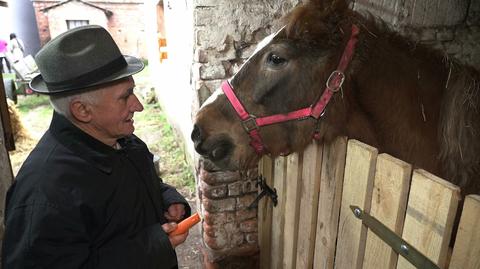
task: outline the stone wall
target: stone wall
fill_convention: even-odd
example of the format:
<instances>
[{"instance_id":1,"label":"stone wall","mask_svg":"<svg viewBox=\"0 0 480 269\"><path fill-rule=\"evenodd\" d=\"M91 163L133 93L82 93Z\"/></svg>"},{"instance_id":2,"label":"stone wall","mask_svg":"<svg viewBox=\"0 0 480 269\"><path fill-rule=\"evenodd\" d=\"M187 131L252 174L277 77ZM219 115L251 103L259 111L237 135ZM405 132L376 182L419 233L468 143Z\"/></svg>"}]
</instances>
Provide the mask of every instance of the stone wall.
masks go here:
<instances>
[{"instance_id":1,"label":"stone wall","mask_svg":"<svg viewBox=\"0 0 480 269\"><path fill-rule=\"evenodd\" d=\"M446 52L446 55L453 57L464 63L471 65L480 70L480 51L479 47L480 37L480 1L470 0L444 1L434 0L394 0L390 1L376 0L355 0L355 9L361 11L367 11L381 18L389 23L394 29L407 36L422 43L427 44Z\"/></svg>"}]
</instances>

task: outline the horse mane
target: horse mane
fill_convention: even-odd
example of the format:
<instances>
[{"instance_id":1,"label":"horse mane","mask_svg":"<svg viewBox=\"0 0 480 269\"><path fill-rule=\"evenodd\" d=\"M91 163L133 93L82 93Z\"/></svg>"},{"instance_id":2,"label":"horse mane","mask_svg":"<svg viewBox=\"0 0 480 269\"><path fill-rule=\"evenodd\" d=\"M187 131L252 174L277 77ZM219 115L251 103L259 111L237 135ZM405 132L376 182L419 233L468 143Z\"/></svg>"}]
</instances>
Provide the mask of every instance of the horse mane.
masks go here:
<instances>
[{"instance_id":1,"label":"horse mane","mask_svg":"<svg viewBox=\"0 0 480 269\"><path fill-rule=\"evenodd\" d=\"M367 62L371 63L372 59L379 49L386 50L390 48L378 48L386 43L393 50L400 51L404 54L397 57L409 58L416 63L411 66L418 66L419 70L429 70L427 77L433 82L428 96L438 96L438 104L425 109L435 109L428 120L438 122L436 132L438 148L438 156L431 156L431 162L440 162L439 171L430 171L449 180L463 188L468 186L468 192L478 192L480 188L478 177L480 170L480 76L477 70L448 57L445 53L418 43L395 32L386 23L367 12L361 13L350 10L346 1L310 1L297 8L285 18L285 30L287 38L308 43L313 46L320 45L339 52L332 57L340 57L342 49L347 41L350 34L350 28L352 24L358 25L361 29L362 34L358 44L355 65L352 72L360 72ZM418 145L412 145L410 152L418 151ZM427 121L422 103L423 121ZM399 71L399 76L407 76Z\"/></svg>"}]
</instances>

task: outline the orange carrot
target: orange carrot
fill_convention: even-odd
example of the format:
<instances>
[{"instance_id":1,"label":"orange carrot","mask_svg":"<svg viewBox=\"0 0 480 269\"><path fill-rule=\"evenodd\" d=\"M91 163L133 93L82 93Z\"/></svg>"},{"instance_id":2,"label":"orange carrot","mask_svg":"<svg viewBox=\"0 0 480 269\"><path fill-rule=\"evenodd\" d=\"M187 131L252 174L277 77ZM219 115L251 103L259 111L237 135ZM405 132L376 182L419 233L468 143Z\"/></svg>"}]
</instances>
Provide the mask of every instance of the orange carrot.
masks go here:
<instances>
[{"instance_id":1,"label":"orange carrot","mask_svg":"<svg viewBox=\"0 0 480 269\"><path fill-rule=\"evenodd\" d=\"M178 223L177 228L168 234L171 236L182 234L188 231L192 226L196 224L200 221L200 217L198 213L198 212Z\"/></svg>"}]
</instances>

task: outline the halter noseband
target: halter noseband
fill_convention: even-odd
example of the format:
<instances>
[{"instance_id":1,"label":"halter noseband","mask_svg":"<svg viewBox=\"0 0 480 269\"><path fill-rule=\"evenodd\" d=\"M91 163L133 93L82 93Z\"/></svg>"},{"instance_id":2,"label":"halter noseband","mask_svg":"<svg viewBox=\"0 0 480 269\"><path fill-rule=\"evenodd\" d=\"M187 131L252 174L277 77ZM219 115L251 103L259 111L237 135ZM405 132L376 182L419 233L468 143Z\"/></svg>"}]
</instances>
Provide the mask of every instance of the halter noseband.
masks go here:
<instances>
[{"instance_id":1,"label":"halter noseband","mask_svg":"<svg viewBox=\"0 0 480 269\"><path fill-rule=\"evenodd\" d=\"M317 120L322 116L324 111L332 96L336 92L340 89L344 81L345 77L344 73L353 55L358 38L359 29L356 25L352 25L352 29L350 38L346 46L339 63L337 69L332 72L326 82L326 87L323 93L320 97L317 102L308 107L283 114L277 114L269 116L259 117L249 114L235 94L231 85L228 81L224 81L221 86L224 93L240 118L242 122L242 126L251 138L250 144L258 155L263 155L266 151L266 147L260 136L259 127L299 119L299 120L311 117ZM316 138L316 133L313 137Z\"/></svg>"}]
</instances>

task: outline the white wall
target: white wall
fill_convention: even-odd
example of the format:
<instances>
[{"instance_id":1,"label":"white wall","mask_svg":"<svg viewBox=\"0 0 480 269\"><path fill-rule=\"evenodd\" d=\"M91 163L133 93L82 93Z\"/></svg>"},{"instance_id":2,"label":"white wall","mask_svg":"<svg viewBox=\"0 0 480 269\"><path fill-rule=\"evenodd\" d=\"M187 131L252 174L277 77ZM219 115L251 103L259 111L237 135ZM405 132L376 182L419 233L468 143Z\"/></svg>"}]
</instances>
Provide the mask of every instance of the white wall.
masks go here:
<instances>
[{"instance_id":1,"label":"white wall","mask_svg":"<svg viewBox=\"0 0 480 269\"><path fill-rule=\"evenodd\" d=\"M11 15L10 8L6 7L0 7L0 21L1 25L0 30L0 38L7 41L9 40L9 35L12 31L12 19Z\"/></svg>"},{"instance_id":2,"label":"white wall","mask_svg":"<svg viewBox=\"0 0 480 269\"><path fill-rule=\"evenodd\" d=\"M149 65L151 76L155 86L156 92L162 107L166 111L169 122L172 124L183 141L189 158L193 160L193 145L190 139L190 135L192 128L191 112L193 93L191 85L191 68L193 56L193 25L192 21L193 15L192 10L191 1L181 0L164 0L165 25L167 44L168 59L160 63L157 42L157 21L156 6L159 0L149 0L145 1L146 15L145 29L148 47Z\"/></svg>"}]
</instances>

